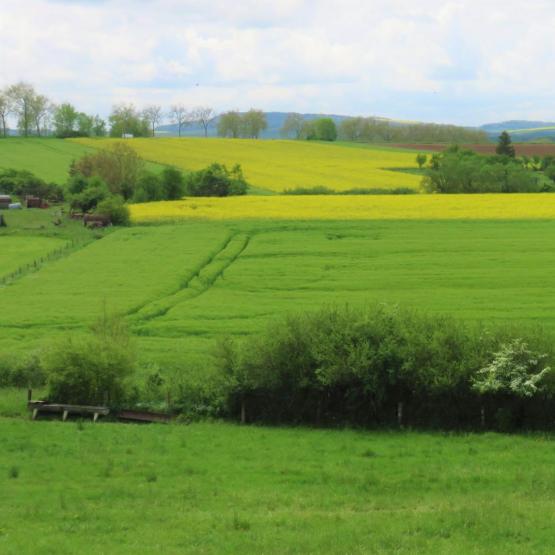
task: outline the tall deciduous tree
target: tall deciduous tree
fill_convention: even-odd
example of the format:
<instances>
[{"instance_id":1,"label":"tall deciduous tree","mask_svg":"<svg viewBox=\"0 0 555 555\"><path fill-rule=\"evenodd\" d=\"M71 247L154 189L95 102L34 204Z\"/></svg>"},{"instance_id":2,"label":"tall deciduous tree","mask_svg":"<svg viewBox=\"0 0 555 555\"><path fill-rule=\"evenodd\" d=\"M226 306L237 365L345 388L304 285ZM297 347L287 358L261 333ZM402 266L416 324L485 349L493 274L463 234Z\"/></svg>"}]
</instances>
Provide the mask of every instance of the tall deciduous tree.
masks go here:
<instances>
[{"instance_id":1,"label":"tall deciduous tree","mask_svg":"<svg viewBox=\"0 0 555 555\"><path fill-rule=\"evenodd\" d=\"M10 99L8 95L5 91L0 91L0 121L2 125L2 131L3 137L7 137L7 120L12 108Z\"/></svg>"},{"instance_id":2,"label":"tall deciduous tree","mask_svg":"<svg viewBox=\"0 0 555 555\"><path fill-rule=\"evenodd\" d=\"M252 109L242 115L241 129L242 127L242 137L258 139L261 132L267 128L267 124L266 117L263 111Z\"/></svg>"},{"instance_id":3,"label":"tall deciduous tree","mask_svg":"<svg viewBox=\"0 0 555 555\"><path fill-rule=\"evenodd\" d=\"M214 118L215 112L213 108L205 106L198 106L193 111L193 120L200 124L204 128L205 137L209 136L208 135L208 129Z\"/></svg>"},{"instance_id":4,"label":"tall deciduous tree","mask_svg":"<svg viewBox=\"0 0 555 555\"><path fill-rule=\"evenodd\" d=\"M14 111L18 118L18 127L21 133L26 137L30 134L31 128L34 122L33 102L36 96L36 93L32 85L24 82L20 82L9 87L7 93L11 101Z\"/></svg>"},{"instance_id":5,"label":"tall deciduous tree","mask_svg":"<svg viewBox=\"0 0 555 555\"><path fill-rule=\"evenodd\" d=\"M78 116L78 113L74 106L69 103L63 103L55 108L53 120L54 124L54 130L57 137L70 137L74 135L76 130L75 129Z\"/></svg>"},{"instance_id":6,"label":"tall deciduous tree","mask_svg":"<svg viewBox=\"0 0 555 555\"><path fill-rule=\"evenodd\" d=\"M52 105L50 101L46 96L37 94L32 100L31 105L31 111L33 122L37 136L41 136L45 132L47 119L48 119L52 109Z\"/></svg>"},{"instance_id":7,"label":"tall deciduous tree","mask_svg":"<svg viewBox=\"0 0 555 555\"><path fill-rule=\"evenodd\" d=\"M162 120L162 107L158 105L148 105L143 111L143 115L144 119L148 121L151 127L153 138L155 135L155 130L156 128Z\"/></svg>"},{"instance_id":8,"label":"tall deciduous tree","mask_svg":"<svg viewBox=\"0 0 555 555\"><path fill-rule=\"evenodd\" d=\"M290 113L285 120L280 130L280 133L282 136L287 138L291 136L296 139L300 139L301 137L302 130L304 119L302 115L297 113Z\"/></svg>"},{"instance_id":9,"label":"tall deciduous tree","mask_svg":"<svg viewBox=\"0 0 555 555\"><path fill-rule=\"evenodd\" d=\"M240 113L237 111L228 111L220 116L218 124L218 135L224 137L239 138L241 131L241 127L242 121Z\"/></svg>"},{"instance_id":10,"label":"tall deciduous tree","mask_svg":"<svg viewBox=\"0 0 555 555\"><path fill-rule=\"evenodd\" d=\"M190 113L184 105L179 103L177 104L173 104L170 108L169 115L171 122L178 126L178 134L180 138L181 136L182 128L190 123L191 119L192 119Z\"/></svg>"},{"instance_id":11,"label":"tall deciduous tree","mask_svg":"<svg viewBox=\"0 0 555 555\"><path fill-rule=\"evenodd\" d=\"M113 107L112 112L109 118L111 129L110 134L114 137L121 137L130 134L136 136L147 136L149 133L149 124L136 109L133 104L120 104Z\"/></svg>"}]
</instances>

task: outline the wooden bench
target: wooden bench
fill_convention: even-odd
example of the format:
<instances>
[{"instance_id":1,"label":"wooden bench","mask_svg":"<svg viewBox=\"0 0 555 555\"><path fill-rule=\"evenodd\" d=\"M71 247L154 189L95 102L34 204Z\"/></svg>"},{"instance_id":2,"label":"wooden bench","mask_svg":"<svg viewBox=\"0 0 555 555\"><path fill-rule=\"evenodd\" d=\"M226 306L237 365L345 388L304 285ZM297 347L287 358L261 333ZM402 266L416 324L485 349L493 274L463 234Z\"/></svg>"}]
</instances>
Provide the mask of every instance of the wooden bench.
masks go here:
<instances>
[{"instance_id":1,"label":"wooden bench","mask_svg":"<svg viewBox=\"0 0 555 555\"><path fill-rule=\"evenodd\" d=\"M92 415L93 422L97 421L99 416L106 416L110 413L110 409L108 407L100 406L94 406L74 405L50 403L43 401L28 401L28 407L32 412L32 419L35 420L40 413L58 414L62 414L62 421L66 421L69 415L75 415L88 416Z\"/></svg>"}]
</instances>

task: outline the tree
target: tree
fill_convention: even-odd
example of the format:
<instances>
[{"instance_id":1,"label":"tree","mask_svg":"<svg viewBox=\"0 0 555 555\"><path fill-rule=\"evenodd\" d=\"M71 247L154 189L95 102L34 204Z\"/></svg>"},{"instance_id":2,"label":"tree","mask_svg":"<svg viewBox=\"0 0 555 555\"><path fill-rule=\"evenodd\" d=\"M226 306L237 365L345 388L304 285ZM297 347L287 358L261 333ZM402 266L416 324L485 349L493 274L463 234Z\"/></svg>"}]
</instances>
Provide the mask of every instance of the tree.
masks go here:
<instances>
[{"instance_id":1,"label":"tree","mask_svg":"<svg viewBox=\"0 0 555 555\"><path fill-rule=\"evenodd\" d=\"M93 118L93 124L92 131L95 137L104 137L106 134L106 123L100 116L96 115Z\"/></svg>"},{"instance_id":2,"label":"tree","mask_svg":"<svg viewBox=\"0 0 555 555\"><path fill-rule=\"evenodd\" d=\"M158 105L150 105L143 110L143 118L149 122L152 130L152 136L155 137L155 131L157 124L158 126L162 119L162 107Z\"/></svg>"},{"instance_id":3,"label":"tree","mask_svg":"<svg viewBox=\"0 0 555 555\"><path fill-rule=\"evenodd\" d=\"M330 118L320 118L314 121L314 125L316 137L314 137L318 140L327 141L335 141L337 137L337 129L334 121Z\"/></svg>"},{"instance_id":4,"label":"tree","mask_svg":"<svg viewBox=\"0 0 555 555\"><path fill-rule=\"evenodd\" d=\"M120 194L126 200L132 197L144 167L143 161L131 147L122 142L117 142L110 147L91 154L86 155L72 165L71 170L73 174L80 174L86 177L97 176L106 182L112 194Z\"/></svg>"},{"instance_id":5,"label":"tree","mask_svg":"<svg viewBox=\"0 0 555 555\"><path fill-rule=\"evenodd\" d=\"M141 136L148 136L150 133L149 124L136 109L133 104L120 104L113 107L112 112L109 118L111 129L109 134L113 137L122 137L126 135Z\"/></svg>"},{"instance_id":6,"label":"tree","mask_svg":"<svg viewBox=\"0 0 555 555\"><path fill-rule=\"evenodd\" d=\"M10 98L5 91L0 91L0 119L2 126L3 136L6 137L7 135L7 119L12 109Z\"/></svg>"},{"instance_id":7,"label":"tree","mask_svg":"<svg viewBox=\"0 0 555 555\"><path fill-rule=\"evenodd\" d=\"M241 123L242 137L258 139L261 132L267 128L267 121L264 112L260 110L251 109L241 116Z\"/></svg>"},{"instance_id":8,"label":"tree","mask_svg":"<svg viewBox=\"0 0 555 555\"><path fill-rule=\"evenodd\" d=\"M167 167L162 171L161 178L161 183L163 198L167 200L178 200L183 196L185 184L182 172L174 168Z\"/></svg>"},{"instance_id":9,"label":"tree","mask_svg":"<svg viewBox=\"0 0 555 555\"><path fill-rule=\"evenodd\" d=\"M510 135L504 130L498 138L498 143L496 149L496 153L499 155L504 155L515 159L515 151Z\"/></svg>"},{"instance_id":10,"label":"tree","mask_svg":"<svg viewBox=\"0 0 555 555\"><path fill-rule=\"evenodd\" d=\"M30 130L33 123L33 102L36 96L36 93L32 85L24 82L20 82L9 87L7 93L13 107L13 110L16 114L18 118L18 127L21 133L26 137L30 134Z\"/></svg>"},{"instance_id":11,"label":"tree","mask_svg":"<svg viewBox=\"0 0 555 555\"><path fill-rule=\"evenodd\" d=\"M241 116L238 111L228 111L220 116L217 130L219 136L224 137L239 138L241 131L241 122L242 124Z\"/></svg>"},{"instance_id":12,"label":"tree","mask_svg":"<svg viewBox=\"0 0 555 555\"><path fill-rule=\"evenodd\" d=\"M93 134L94 118L84 113L79 113L77 119L77 132L79 136L89 137Z\"/></svg>"},{"instance_id":13,"label":"tree","mask_svg":"<svg viewBox=\"0 0 555 555\"><path fill-rule=\"evenodd\" d=\"M78 113L74 106L69 103L63 103L55 108L53 122L54 120L54 129L56 136L62 138L74 136L77 119L79 114Z\"/></svg>"},{"instance_id":14,"label":"tree","mask_svg":"<svg viewBox=\"0 0 555 555\"><path fill-rule=\"evenodd\" d=\"M290 113L285 120L280 130L280 134L284 137L289 137L293 136L296 140L301 138L302 130L304 119L302 115L297 113Z\"/></svg>"},{"instance_id":15,"label":"tree","mask_svg":"<svg viewBox=\"0 0 555 555\"><path fill-rule=\"evenodd\" d=\"M426 163L427 161L427 155L422 153L419 153L416 157L416 161L419 167L421 170Z\"/></svg>"},{"instance_id":16,"label":"tree","mask_svg":"<svg viewBox=\"0 0 555 555\"><path fill-rule=\"evenodd\" d=\"M46 120L52 108L52 104L46 96L42 95L36 95L32 98L31 105L31 113L37 136L41 136L41 131L44 131L46 127Z\"/></svg>"},{"instance_id":17,"label":"tree","mask_svg":"<svg viewBox=\"0 0 555 555\"><path fill-rule=\"evenodd\" d=\"M205 106L198 106L193 111L193 120L199 123L203 127L206 138L208 135L208 128L212 121L215 115L213 108Z\"/></svg>"},{"instance_id":18,"label":"tree","mask_svg":"<svg viewBox=\"0 0 555 555\"><path fill-rule=\"evenodd\" d=\"M172 122L173 123L178 126L178 134L181 138L181 132L183 127L187 125L191 122L192 117L190 113L183 104L173 104L170 109L169 116Z\"/></svg>"}]
</instances>

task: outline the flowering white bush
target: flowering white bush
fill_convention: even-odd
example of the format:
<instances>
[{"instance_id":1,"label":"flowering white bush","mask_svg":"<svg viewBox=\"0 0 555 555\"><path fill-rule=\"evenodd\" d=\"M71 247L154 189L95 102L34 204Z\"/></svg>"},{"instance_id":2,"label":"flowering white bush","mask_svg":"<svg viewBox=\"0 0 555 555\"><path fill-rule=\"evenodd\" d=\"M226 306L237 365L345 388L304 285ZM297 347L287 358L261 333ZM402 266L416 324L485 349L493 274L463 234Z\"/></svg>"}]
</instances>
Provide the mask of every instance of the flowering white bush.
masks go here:
<instances>
[{"instance_id":1,"label":"flowering white bush","mask_svg":"<svg viewBox=\"0 0 555 555\"><path fill-rule=\"evenodd\" d=\"M522 397L531 397L542 390L544 386L541 382L553 370L544 363L548 355L532 352L528 347L527 343L520 339L515 339L511 343L503 345L500 351L494 354L492 362L487 366L479 370L472 386L482 394L493 393L510 393Z\"/></svg>"}]
</instances>

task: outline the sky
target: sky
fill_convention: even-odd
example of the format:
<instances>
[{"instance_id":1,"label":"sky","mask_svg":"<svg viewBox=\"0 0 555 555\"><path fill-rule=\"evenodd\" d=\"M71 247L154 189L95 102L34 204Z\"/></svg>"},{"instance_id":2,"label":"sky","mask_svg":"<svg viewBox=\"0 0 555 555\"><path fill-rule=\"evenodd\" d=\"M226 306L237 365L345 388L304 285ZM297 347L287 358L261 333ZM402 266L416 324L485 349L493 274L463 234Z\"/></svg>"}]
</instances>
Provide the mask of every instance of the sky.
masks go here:
<instances>
[{"instance_id":1,"label":"sky","mask_svg":"<svg viewBox=\"0 0 555 555\"><path fill-rule=\"evenodd\" d=\"M167 109L172 103L213 106L218 112L249 109L389 117L399 119L475 125L512 119L555 121L555 11L552 0L456 0L450 1L358 0L0 0L0 88L23 79L57 102L69 101L83 111L107 116L113 104L130 101L138 107L156 103Z\"/></svg>"}]
</instances>

